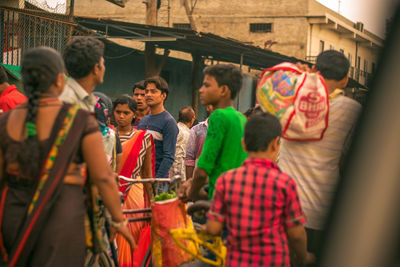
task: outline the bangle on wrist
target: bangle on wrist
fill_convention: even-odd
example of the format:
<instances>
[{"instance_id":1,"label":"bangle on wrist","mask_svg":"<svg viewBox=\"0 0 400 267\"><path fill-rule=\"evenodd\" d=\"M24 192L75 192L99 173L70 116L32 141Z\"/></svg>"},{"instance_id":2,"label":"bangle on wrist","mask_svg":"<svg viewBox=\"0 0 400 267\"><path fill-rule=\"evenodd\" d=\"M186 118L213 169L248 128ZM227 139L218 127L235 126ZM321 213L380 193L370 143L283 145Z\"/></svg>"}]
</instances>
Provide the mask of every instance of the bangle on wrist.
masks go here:
<instances>
[{"instance_id":1,"label":"bangle on wrist","mask_svg":"<svg viewBox=\"0 0 400 267\"><path fill-rule=\"evenodd\" d=\"M114 227L114 228L118 228L122 226L127 226L128 222L128 220L127 219L123 219L125 220L118 222L114 222L116 221L111 220L110 225Z\"/></svg>"}]
</instances>

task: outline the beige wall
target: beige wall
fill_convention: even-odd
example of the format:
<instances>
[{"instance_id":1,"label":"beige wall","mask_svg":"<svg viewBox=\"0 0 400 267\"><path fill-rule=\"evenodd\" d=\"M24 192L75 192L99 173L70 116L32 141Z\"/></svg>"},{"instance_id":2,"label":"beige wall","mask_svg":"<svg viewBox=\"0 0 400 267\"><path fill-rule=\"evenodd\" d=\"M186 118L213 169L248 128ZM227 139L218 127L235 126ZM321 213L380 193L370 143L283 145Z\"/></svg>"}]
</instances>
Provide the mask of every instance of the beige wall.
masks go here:
<instances>
[{"instance_id":1,"label":"beige wall","mask_svg":"<svg viewBox=\"0 0 400 267\"><path fill-rule=\"evenodd\" d=\"M320 42L321 40L325 42L325 50L329 50L332 45L334 49L337 50L343 49L346 56L351 52L353 61L352 66L354 66L355 49L355 42L348 38L344 38L339 34L331 30L330 30L323 26L315 24L309 27L312 28L312 33L310 38L311 44L311 50L308 55L311 56L317 56L320 52Z\"/></svg>"},{"instance_id":2,"label":"beige wall","mask_svg":"<svg viewBox=\"0 0 400 267\"><path fill-rule=\"evenodd\" d=\"M307 39L306 33L307 27L305 16L307 9L307 1L302 0L284 1L253 1L233 0L227 5L227 1L198 1L195 11L193 15L198 31L209 32L220 35L224 37L233 38L246 43L264 48L265 41L278 42L272 46L271 50L280 53L301 58L305 58L306 54L305 44ZM184 8L178 3L181 1L175 1L172 7L173 13L173 23L189 23ZM254 33L250 32L250 23L272 23L272 33Z\"/></svg>"},{"instance_id":3,"label":"beige wall","mask_svg":"<svg viewBox=\"0 0 400 267\"><path fill-rule=\"evenodd\" d=\"M24 8L25 1L19 0L0 0L0 6L10 7L17 8Z\"/></svg>"},{"instance_id":4,"label":"beige wall","mask_svg":"<svg viewBox=\"0 0 400 267\"><path fill-rule=\"evenodd\" d=\"M342 48L346 57L351 56L351 61L350 63L352 67L357 68L356 63L356 57L360 57L361 61L360 68L361 71L365 71L364 66L364 61L367 60L367 67L366 71L371 74L372 70L372 63L377 63L378 58L379 54L379 50L370 46L365 43L358 43L354 40L344 37L338 33L329 29L322 25L316 24L309 26L309 31L308 56L313 57L317 56L320 52L320 40L325 41L324 50L331 49L331 46L336 50L340 51ZM366 76L362 73L360 73L359 80L360 83L365 84L367 80L366 81Z\"/></svg>"},{"instance_id":5,"label":"beige wall","mask_svg":"<svg viewBox=\"0 0 400 267\"><path fill-rule=\"evenodd\" d=\"M138 23L144 23L145 13L145 4L142 3L142 1L128 1L125 8L122 8L116 5L104 0L75 0L74 14L77 16L94 17L106 18L124 21Z\"/></svg>"}]
</instances>

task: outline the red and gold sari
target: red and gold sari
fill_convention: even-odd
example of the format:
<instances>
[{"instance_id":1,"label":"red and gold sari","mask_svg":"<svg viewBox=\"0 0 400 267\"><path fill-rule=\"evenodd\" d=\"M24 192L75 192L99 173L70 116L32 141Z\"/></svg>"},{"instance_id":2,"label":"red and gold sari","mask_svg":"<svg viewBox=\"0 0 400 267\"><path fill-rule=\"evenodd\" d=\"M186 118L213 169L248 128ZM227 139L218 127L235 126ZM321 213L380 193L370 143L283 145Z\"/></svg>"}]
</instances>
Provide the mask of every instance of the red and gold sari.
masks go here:
<instances>
[{"instance_id":1,"label":"red and gold sari","mask_svg":"<svg viewBox=\"0 0 400 267\"><path fill-rule=\"evenodd\" d=\"M119 175L120 175L137 179L144 178L150 178L155 176L155 151L153 137L142 130L140 130L133 133L132 137L126 141L122 143L122 159L121 159ZM132 184L128 182L121 181L120 190L124 195L125 200L123 209L141 209L150 207L150 198L143 184ZM118 247L118 259L120 267L132 266L133 260L133 254L129 244L120 236L118 234L116 238ZM128 226L136 242L139 240L140 232L149 223L145 222L131 222ZM143 214L126 214L125 218L140 217L146 216Z\"/></svg>"}]
</instances>

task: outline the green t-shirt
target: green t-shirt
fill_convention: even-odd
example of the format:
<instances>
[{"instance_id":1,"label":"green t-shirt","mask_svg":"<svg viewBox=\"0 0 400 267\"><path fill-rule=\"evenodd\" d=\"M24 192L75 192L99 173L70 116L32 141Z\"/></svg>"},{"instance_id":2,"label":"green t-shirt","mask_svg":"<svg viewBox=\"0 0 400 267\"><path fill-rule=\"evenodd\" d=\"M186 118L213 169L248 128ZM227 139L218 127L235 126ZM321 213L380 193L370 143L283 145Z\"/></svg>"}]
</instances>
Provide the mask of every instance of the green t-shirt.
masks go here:
<instances>
[{"instance_id":1,"label":"green t-shirt","mask_svg":"<svg viewBox=\"0 0 400 267\"><path fill-rule=\"evenodd\" d=\"M217 179L222 173L234 168L241 166L243 162L247 157L247 153L244 152L241 141L244 135L244 130L246 119L243 114L237 111L232 107L228 107L224 109L217 109L209 116L207 135L204 144L202 153L197 162L197 167L204 169L209 176L209 199L212 199Z\"/></svg>"}]
</instances>

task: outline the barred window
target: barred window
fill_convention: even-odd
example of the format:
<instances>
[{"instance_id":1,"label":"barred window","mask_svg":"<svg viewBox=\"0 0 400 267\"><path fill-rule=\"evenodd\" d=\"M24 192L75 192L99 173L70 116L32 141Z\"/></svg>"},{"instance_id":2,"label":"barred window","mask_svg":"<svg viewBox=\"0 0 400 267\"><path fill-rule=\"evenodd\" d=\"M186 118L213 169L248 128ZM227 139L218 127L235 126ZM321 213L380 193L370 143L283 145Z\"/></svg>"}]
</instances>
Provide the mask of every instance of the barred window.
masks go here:
<instances>
[{"instance_id":1,"label":"barred window","mask_svg":"<svg viewBox=\"0 0 400 267\"><path fill-rule=\"evenodd\" d=\"M191 28L190 24L188 23L173 23L173 28L179 29L190 30Z\"/></svg>"},{"instance_id":2,"label":"barred window","mask_svg":"<svg viewBox=\"0 0 400 267\"><path fill-rule=\"evenodd\" d=\"M259 33L263 33L272 32L272 23L250 23L250 32Z\"/></svg>"},{"instance_id":3,"label":"barred window","mask_svg":"<svg viewBox=\"0 0 400 267\"><path fill-rule=\"evenodd\" d=\"M364 71L367 72L368 72L368 62L365 58L364 60Z\"/></svg>"}]
</instances>

